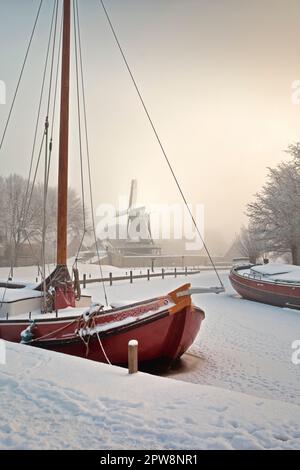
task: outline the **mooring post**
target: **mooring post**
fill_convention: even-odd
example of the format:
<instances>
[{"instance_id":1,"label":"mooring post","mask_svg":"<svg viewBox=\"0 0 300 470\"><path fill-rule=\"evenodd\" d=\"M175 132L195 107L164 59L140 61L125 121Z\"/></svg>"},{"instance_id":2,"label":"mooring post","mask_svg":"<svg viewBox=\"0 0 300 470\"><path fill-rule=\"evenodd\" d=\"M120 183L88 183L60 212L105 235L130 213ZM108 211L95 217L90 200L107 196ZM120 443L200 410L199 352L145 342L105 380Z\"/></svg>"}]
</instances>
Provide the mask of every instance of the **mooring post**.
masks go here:
<instances>
[{"instance_id":1,"label":"mooring post","mask_svg":"<svg viewBox=\"0 0 300 470\"><path fill-rule=\"evenodd\" d=\"M130 271L130 283L133 284L133 271Z\"/></svg>"},{"instance_id":2,"label":"mooring post","mask_svg":"<svg viewBox=\"0 0 300 470\"><path fill-rule=\"evenodd\" d=\"M177 278L177 268L175 268L175 278Z\"/></svg>"},{"instance_id":3,"label":"mooring post","mask_svg":"<svg viewBox=\"0 0 300 470\"><path fill-rule=\"evenodd\" d=\"M113 284L113 277L112 273L109 274L110 282L110 286L114 285Z\"/></svg>"},{"instance_id":4,"label":"mooring post","mask_svg":"<svg viewBox=\"0 0 300 470\"><path fill-rule=\"evenodd\" d=\"M150 269L148 269L147 272L147 278L149 282L150 280Z\"/></svg>"},{"instance_id":5,"label":"mooring post","mask_svg":"<svg viewBox=\"0 0 300 470\"><path fill-rule=\"evenodd\" d=\"M128 366L129 374L136 374L138 371L138 341L134 340L131 340L128 345Z\"/></svg>"},{"instance_id":6,"label":"mooring post","mask_svg":"<svg viewBox=\"0 0 300 470\"><path fill-rule=\"evenodd\" d=\"M189 268L185 267L185 276L188 276L188 269Z\"/></svg>"},{"instance_id":7,"label":"mooring post","mask_svg":"<svg viewBox=\"0 0 300 470\"><path fill-rule=\"evenodd\" d=\"M163 281L165 277L165 271L166 270L162 269L162 277Z\"/></svg>"},{"instance_id":8,"label":"mooring post","mask_svg":"<svg viewBox=\"0 0 300 470\"><path fill-rule=\"evenodd\" d=\"M86 289L86 281L87 277L85 273L83 276L83 288Z\"/></svg>"}]
</instances>

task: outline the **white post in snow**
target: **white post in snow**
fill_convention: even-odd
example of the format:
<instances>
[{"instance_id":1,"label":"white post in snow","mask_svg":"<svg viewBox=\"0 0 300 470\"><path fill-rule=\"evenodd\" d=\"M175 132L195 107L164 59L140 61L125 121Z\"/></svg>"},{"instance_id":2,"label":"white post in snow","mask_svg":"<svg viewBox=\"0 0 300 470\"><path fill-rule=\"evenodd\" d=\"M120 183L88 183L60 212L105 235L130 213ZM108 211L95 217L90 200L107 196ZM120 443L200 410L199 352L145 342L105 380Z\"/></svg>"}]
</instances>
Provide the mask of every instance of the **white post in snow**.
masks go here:
<instances>
[{"instance_id":1,"label":"white post in snow","mask_svg":"<svg viewBox=\"0 0 300 470\"><path fill-rule=\"evenodd\" d=\"M133 340L129 342L128 347L128 364L129 374L136 374L138 371L138 341L134 340Z\"/></svg>"}]
</instances>

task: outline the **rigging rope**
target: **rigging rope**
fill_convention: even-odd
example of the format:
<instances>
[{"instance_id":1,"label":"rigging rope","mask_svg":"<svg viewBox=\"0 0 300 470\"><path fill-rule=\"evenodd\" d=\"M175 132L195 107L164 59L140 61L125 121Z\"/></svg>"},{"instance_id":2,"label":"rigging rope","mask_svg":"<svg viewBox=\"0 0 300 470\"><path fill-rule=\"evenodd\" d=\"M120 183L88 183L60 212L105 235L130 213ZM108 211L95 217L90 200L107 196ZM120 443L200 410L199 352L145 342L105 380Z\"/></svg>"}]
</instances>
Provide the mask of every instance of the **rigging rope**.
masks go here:
<instances>
[{"instance_id":1,"label":"rigging rope","mask_svg":"<svg viewBox=\"0 0 300 470\"><path fill-rule=\"evenodd\" d=\"M53 138L55 121L55 117L57 101L58 82L59 76L59 71L60 61L62 50L62 46L61 48L62 43L63 23L63 16L62 14L61 23L59 37L60 37L58 49L58 54L56 71L55 86L54 96L53 101L52 120L50 138L50 146L48 172L48 183L49 185L50 170L52 158L53 142ZM53 55L55 53L53 48Z\"/></svg>"},{"instance_id":2,"label":"rigging rope","mask_svg":"<svg viewBox=\"0 0 300 470\"><path fill-rule=\"evenodd\" d=\"M22 232L25 238L28 242L34 259L36 255L35 254L26 227L26 223L31 205L32 198L37 176L45 140L46 140L46 157L45 167L46 169L44 177L44 201L46 200L48 191L49 176L52 150L52 139L54 124L56 99L58 83L58 77L60 54L60 50L59 48L55 88L51 134L51 139L49 147L49 157L48 154L48 117L50 106L55 54L56 36L58 16L58 0L55 0L53 6L52 18L47 46L45 63L43 71L41 89L38 107L37 117L34 135L34 139L31 157L30 166L25 194L21 208L21 212L19 218L19 223L16 234ZM35 152L38 129L40 119L46 81L49 59L52 36L53 34L53 40L51 66L49 82L49 87L47 107L47 115L46 120L47 126L47 130L44 128L33 180L31 185L31 177L33 169L34 156ZM42 273L38 260L36 259L39 273L45 278L45 272ZM42 252L43 264L45 259L45 249L43 246ZM45 235L45 220L43 220L43 240ZM62 25L61 27L61 31L60 35L62 35ZM9 276L11 276L11 271Z\"/></svg>"},{"instance_id":3,"label":"rigging rope","mask_svg":"<svg viewBox=\"0 0 300 470\"><path fill-rule=\"evenodd\" d=\"M43 136L37 162L35 169L34 179L31 186L31 179L38 131L40 119L45 86L48 67L51 43L54 24L55 24L53 39L53 47L51 64L54 62L55 44L55 40L57 24L58 6L58 0L54 1L49 37L47 46L45 63L43 72L40 96L39 100L36 124L35 128L34 139L31 157L29 173L27 181L27 185L20 216L18 231L25 233L27 239L34 258L36 257L31 245L28 233L25 229L27 219L30 207L37 176L44 142L46 136L44 127ZM50 96L53 71L53 65L51 65L50 78L47 111L47 115L48 117L50 102ZM41 272L38 259L36 261L38 266L39 272ZM52 151L52 141L50 147ZM32 189L30 191L30 184ZM49 159L49 165L50 163L50 157Z\"/></svg>"},{"instance_id":4,"label":"rigging rope","mask_svg":"<svg viewBox=\"0 0 300 470\"><path fill-rule=\"evenodd\" d=\"M41 0L38 9L33 28L30 37L29 43L26 52L17 84L17 86L14 94L13 99L8 116L4 129L1 140L0 145L0 149L1 151L10 121L18 93L20 85L23 75L32 43L36 28L40 14L43 3L43 0Z\"/></svg>"},{"instance_id":5,"label":"rigging rope","mask_svg":"<svg viewBox=\"0 0 300 470\"><path fill-rule=\"evenodd\" d=\"M42 239L42 258L43 280L43 288L41 292L41 296L43 297L43 312L46 313L47 307L47 301L46 270L46 240L47 218L47 207L48 185L48 156L49 158L48 151L49 127L49 121L47 116L45 124L45 156L44 179L44 187L43 210L43 216Z\"/></svg>"},{"instance_id":6,"label":"rigging rope","mask_svg":"<svg viewBox=\"0 0 300 470\"><path fill-rule=\"evenodd\" d=\"M46 268L46 246L47 224L47 204L49 185L49 181L51 161L52 151L53 146L52 135L49 145L49 115L51 100L51 95L54 71L54 67L56 39L58 16L58 0L55 0L53 12L50 40L51 40L52 34L54 16L55 14L55 23L53 37L52 55L51 62L47 109L45 128L45 150L44 173L44 189L43 212L42 244L42 254L43 276L43 288L41 294L43 297L44 314L47 310L47 301ZM54 120L55 116L53 114L52 119L52 127L54 124ZM54 101L56 99L57 90L55 90L54 96ZM55 101L52 108L55 109Z\"/></svg>"},{"instance_id":7,"label":"rigging rope","mask_svg":"<svg viewBox=\"0 0 300 470\"><path fill-rule=\"evenodd\" d=\"M49 115L50 106L51 98L52 84L53 78L54 60L55 56L56 38L57 25L58 19L58 0L55 0L52 20L51 33L52 31L54 16L54 11L55 13L55 24L53 36L52 57L51 61L50 80L48 96L47 115L48 117Z\"/></svg>"},{"instance_id":8,"label":"rigging rope","mask_svg":"<svg viewBox=\"0 0 300 470\"><path fill-rule=\"evenodd\" d=\"M53 11L50 32L47 49L46 59L43 73L41 91L38 107L38 113L35 129L33 147L31 157L30 169L24 198L22 202L21 209L18 219L18 224L14 233L11 233L11 239L10 243L15 245L15 235L23 232L24 235L29 244L30 249L34 258L36 257L30 241L29 235L25 227L24 227L28 212L27 210L24 218L29 189L32 170L37 137L38 127L40 117L44 87L45 83L48 60L51 39L53 27L54 13L55 8ZM35 20L33 28L28 45L15 92L1 141L0 148L1 151L6 134L15 104L17 96L31 47L42 6L44 0L41 0ZM11 266L6 285L1 302L1 308L4 302L9 283L9 279L13 276L13 267ZM41 273L39 263L37 260L38 271ZM40 153L41 154L43 142L44 138L43 137ZM13 266L13 260L12 261Z\"/></svg>"},{"instance_id":9,"label":"rigging rope","mask_svg":"<svg viewBox=\"0 0 300 470\"><path fill-rule=\"evenodd\" d=\"M88 171L89 189L90 197L91 211L92 225L98 261L100 271L101 279L103 279L103 272L99 248L98 241L96 233L96 229L94 207L94 203L92 189L91 166L89 145L88 130L87 113L86 109L85 88L85 84L83 70L82 49L80 27L79 11L78 6L78 2L79 1L75 0L74 5L76 12L77 25L78 35L79 57L82 92L83 105L85 136L87 161ZM106 288L104 281L102 281L103 290L106 304L108 307L108 298Z\"/></svg>"},{"instance_id":10,"label":"rigging rope","mask_svg":"<svg viewBox=\"0 0 300 470\"><path fill-rule=\"evenodd\" d=\"M153 120L147 107L141 92L125 54L115 30L103 0L99 0L115 40L133 84L149 122L164 157L168 167L172 175L176 185L180 193L182 199L190 216L197 233L201 240L203 244L205 250L209 258L211 264L219 281L221 286L224 287L224 285L222 281L216 266L213 260L207 245L205 241L197 224L196 220L188 203L185 195L177 177L171 163L155 125Z\"/></svg>"},{"instance_id":11,"label":"rigging rope","mask_svg":"<svg viewBox=\"0 0 300 470\"><path fill-rule=\"evenodd\" d=\"M76 13L75 6L73 10L74 18L74 30L75 52L75 57L76 79L77 103L78 122L79 142L80 165L81 179L82 210L83 218L83 234L81 240L74 263L73 268L77 265L78 258L83 245L84 239L87 232L86 214L85 205L84 177L83 157L82 134L81 122L82 122L81 116L80 95L79 65L78 62L78 32L77 34L78 25L76 21Z\"/></svg>"},{"instance_id":12,"label":"rigging rope","mask_svg":"<svg viewBox=\"0 0 300 470\"><path fill-rule=\"evenodd\" d=\"M50 49L54 18L55 10L55 3L53 10L50 30L47 48L46 55L45 63L43 71L41 89L38 107L37 117L34 135L33 146L32 150L31 157L29 172L27 181L27 185L23 202L20 219L20 225L19 230L22 230L24 228L24 224L26 224L26 217L24 217L29 191L33 166L37 137L40 120L44 91L48 66L49 57ZM28 204L30 205L31 200Z\"/></svg>"}]
</instances>

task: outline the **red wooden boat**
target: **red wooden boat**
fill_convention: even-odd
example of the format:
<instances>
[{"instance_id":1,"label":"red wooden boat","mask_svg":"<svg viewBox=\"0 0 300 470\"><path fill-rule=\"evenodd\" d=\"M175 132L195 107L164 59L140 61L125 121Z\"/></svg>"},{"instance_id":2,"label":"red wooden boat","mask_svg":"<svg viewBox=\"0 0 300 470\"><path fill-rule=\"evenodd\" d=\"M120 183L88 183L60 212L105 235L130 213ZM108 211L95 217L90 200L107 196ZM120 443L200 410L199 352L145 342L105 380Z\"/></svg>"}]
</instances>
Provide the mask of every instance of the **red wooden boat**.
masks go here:
<instances>
[{"instance_id":1,"label":"red wooden boat","mask_svg":"<svg viewBox=\"0 0 300 470\"><path fill-rule=\"evenodd\" d=\"M202 322L205 316L203 311L192 304L191 293L224 292L223 286L216 288L191 290L188 284L168 295L116 308L99 306L84 311L77 302L75 292L67 266L68 151L69 143L70 32L71 28L71 0L63 0L62 62L59 160L58 195L57 262L57 267L50 277L46 279L44 262L43 284L39 286L14 285L10 283L1 286L4 290L4 298L9 297L1 304L0 313L0 338L14 342L21 342L25 344L112 364L127 364L128 342L133 339L138 340L140 362L162 359L170 360L178 358L191 346L198 334ZM45 127L45 144L47 155L48 131L48 116ZM47 187L48 169L45 164L45 188ZM74 0L75 16L79 4ZM44 208L46 206L47 190L45 192ZM6 319L1 319L2 314Z\"/></svg>"},{"instance_id":2,"label":"red wooden boat","mask_svg":"<svg viewBox=\"0 0 300 470\"><path fill-rule=\"evenodd\" d=\"M300 309L300 281L293 279L293 272L292 267L284 266L274 268L270 267L254 266L246 266L234 267L231 272L229 278L233 287L243 298L276 306Z\"/></svg>"},{"instance_id":3,"label":"red wooden boat","mask_svg":"<svg viewBox=\"0 0 300 470\"><path fill-rule=\"evenodd\" d=\"M193 343L198 333L205 315L203 311L192 305L189 293L189 284L166 296L109 310L103 310L102 306L93 307L90 311L81 315L72 316L70 312L66 317L52 318L56 314L49 315L45 318L39 317L35 320L10 320L0 321L0 337L13 342L20 342L22 338L24 343L68 354L87 358L92 360L122 365L127 363L128 342L133 339L139 340L139 358L141 362L151 361L159 359L168 361L181 357Z\"/></svg>"}]
</instances>

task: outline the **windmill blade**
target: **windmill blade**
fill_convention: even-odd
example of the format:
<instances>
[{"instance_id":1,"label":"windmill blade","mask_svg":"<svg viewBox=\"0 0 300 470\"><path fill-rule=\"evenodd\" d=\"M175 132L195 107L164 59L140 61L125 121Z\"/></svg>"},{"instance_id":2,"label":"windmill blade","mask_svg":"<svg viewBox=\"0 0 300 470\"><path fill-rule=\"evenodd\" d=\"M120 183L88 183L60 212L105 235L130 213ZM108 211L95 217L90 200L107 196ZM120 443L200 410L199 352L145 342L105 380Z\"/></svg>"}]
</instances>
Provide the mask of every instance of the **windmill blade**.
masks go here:
<instances>
[{"instance_id":1,"label":"windmill blade","mask_svg":"<svg viewBox=\"0 0 300 470\"><path fill-rule=\"evenodd\" d=\"M115 218L118 219L122 217L130 215L129 214L129 210L126 210L122 211L116 212Z\"/></svg>"},{"instance_id":2,"label":"windmill blade","mask_svg":"<svg viewBox=\"0 0 300 470\"><path fill-rule=\"evenodd\" d=\"M127 213L130 218L135 218L140 217L145 215L146 211L146 207L135 207L131 209L127 211Z\"/></svg>"},{"instance_id":3,"label":"windmill blade","mask_svg":"<svg viewBox=\"0 0 300 470\"><path fill-rule=\"evenodd\" d=\"M148 230L151 243L154 244L152 233L151 224L150 214L148 214Z\"/></svg>"},{"instance_id":4,"label":"windmill blade","mask_svg":"<svg viewBox=\"0 0 300 470\"><path fill-rule=\"evenodd\" d=\"M129 210L135 206L136 205L137 197L137 180L132 180L131 184L131 188L129 202Z\"/></svg>"}]
</instances>

